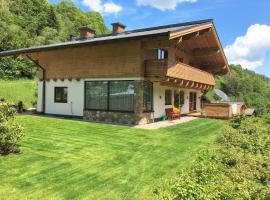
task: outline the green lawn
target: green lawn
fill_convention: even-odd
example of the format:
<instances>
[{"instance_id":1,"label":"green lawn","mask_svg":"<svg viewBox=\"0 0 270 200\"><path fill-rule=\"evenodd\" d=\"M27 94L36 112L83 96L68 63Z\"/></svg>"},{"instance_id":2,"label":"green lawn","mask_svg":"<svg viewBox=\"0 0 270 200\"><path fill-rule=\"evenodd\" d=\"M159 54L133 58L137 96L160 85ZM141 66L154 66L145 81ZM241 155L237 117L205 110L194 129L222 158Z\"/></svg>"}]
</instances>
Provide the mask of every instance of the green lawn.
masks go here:
<instances>
[{"instance_id":1,"label":"green lawn","mask_svg":"<svg viewBox=\"0 0 270 200\"><path fill-rule=\"evenodd\" d=\"M16 104L20 101L21 101L25 104L26 108L33 107L33 103L34 103L36 99L35 95L36 89L36 80L27 80L21 79L23 80L0 80L0 99L4 98L7 102L14 104Z\"/></svg>"},{"instance_id":2,"label":"green lawn","mask_svg":"<svg viewBox=\"0 0 270 200\"><path fill-rule=\"evenodd\" d=\"M151 131L122 126L110 125L33 116L20 116L16 120L25 127L24 131L26 135L21 144L22 155L0 156L0 199L99 199L145 199L151 188L163 178L169 177L185 167L190 166L198 150L204 147L213 148L215 139L226 122L218 120L201 119L162 129Z\"/></svg>"}]
</instances>

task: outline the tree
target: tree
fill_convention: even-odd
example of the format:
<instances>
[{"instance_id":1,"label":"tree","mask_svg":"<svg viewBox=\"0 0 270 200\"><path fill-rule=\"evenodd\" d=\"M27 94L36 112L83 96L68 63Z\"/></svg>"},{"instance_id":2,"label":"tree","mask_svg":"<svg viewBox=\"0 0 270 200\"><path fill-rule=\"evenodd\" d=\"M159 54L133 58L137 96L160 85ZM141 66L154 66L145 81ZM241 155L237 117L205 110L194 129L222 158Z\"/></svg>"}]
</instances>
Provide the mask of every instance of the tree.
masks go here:
<instances>
[{"instance_id":1,"label":"tree","mask_svg":"<svg viewBox=\"0 0 270 200\"><path fill-rule=\"evenodd\" d=\"M0 0L0 51L40 45L52 44L67 41L70 35L79 36L78 28L82 26L89 26L96 29L97 34L104 34L109 32L101 15L96 12L85 13L74 5L73 1L65 0L57 4L51 4L46 1L48 0ZM17 57L11 57L9 58L0 59L0 78L10 79L23 78L34 78L36 71L33 64Z\"/></svg>"}]
</instances>

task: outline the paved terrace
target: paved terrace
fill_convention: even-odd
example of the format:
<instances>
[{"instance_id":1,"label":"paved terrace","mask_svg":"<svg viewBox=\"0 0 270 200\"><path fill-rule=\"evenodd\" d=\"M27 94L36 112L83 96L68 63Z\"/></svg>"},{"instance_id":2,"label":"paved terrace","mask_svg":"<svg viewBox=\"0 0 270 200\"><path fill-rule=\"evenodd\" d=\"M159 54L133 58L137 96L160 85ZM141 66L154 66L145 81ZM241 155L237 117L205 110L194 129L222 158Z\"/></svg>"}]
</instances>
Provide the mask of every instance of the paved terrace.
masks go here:
<instances>
[{"instance_id":1,"label":"paved terrace","mask_svg":"<svg viewBox=\"0 0 270 200\"><path fill-rule=\"evenodd\" d=\"M148 129L156 129L163 128L174 125L179 124L185 123L193 120L198 119L198 117L190 116L186 116L182 117L180 119L176 119L172 121L169 120L161 121L149 124L142 125L138 125L134 126L135 128Z\"/></svg>"}]
</instances>

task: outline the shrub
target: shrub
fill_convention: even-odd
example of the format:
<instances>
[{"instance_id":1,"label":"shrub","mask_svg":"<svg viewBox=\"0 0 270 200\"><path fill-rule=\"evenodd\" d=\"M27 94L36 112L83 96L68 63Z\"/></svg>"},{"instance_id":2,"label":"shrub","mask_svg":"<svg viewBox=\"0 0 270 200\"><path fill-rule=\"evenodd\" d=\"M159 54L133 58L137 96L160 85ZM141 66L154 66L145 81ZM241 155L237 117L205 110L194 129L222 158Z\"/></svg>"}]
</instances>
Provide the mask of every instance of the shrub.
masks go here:
<instances>
[{"instance_id":1,"label":"shrub","mask_svg":"<svg viewBox=\"0 0 270 200\"><path fill-rule=\"evenodd\" d=\"M23 134L22 131L22 127L14 122L14 115L17 111L12 107L6 103L1 102L0 105L0 154L18 153L20 151L18 147L18 141L22 138Z\"/></svg>"},{"instance_id":2,"label":"shrub","mask_svg":"<svg viewBox=\"0 0 270 200\"><path fill-rule=\"evenodd\" d=\"M234 128L238 128L241 124L242 121L246 118L245 115L241 114L236 116L231 120L231 126Z\"/></svg>"},{"instance_id":3,"label":"shrub","mask_svg":"<svg viewBox=\"0 0 270 200\"><path fill-rule=\"evenodd\" d=\"M23 102L21 101L19 101L17 105L17 109L19 113L23 112L24 106Z\"/></svg>"},{"instance_id":4,"label":"shrub","mask_svg":"<svg viewBox=\"0 0 270 200\"><path fill-rule=\"evenodd\" d=\"M159 199L167 200L190 199L266 199L270 199L270 131L265 119L256 117L243 118L239 116L236 120L236 123L233 123L225 129L222 135L218 140L219 147L212 152L205 151L204 153L200 153L194 165L191 169L186 169L170 180L166 180L163 184L154 190L154 195Z\"/></svg>"}]
</instances>

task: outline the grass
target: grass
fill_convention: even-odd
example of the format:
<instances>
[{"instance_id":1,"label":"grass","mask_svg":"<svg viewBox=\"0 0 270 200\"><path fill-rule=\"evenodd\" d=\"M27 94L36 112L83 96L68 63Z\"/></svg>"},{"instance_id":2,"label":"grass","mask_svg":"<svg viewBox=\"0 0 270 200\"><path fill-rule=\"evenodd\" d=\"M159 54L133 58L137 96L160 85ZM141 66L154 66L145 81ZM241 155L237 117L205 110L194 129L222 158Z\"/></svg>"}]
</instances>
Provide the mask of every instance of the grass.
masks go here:
<instances>
[{"instance_id":1,"label":"grass","mask_svg":"<svg viewBox=\"0 0 270 200\"><path fill-rule=\"evenodd\" d=\"M4 98L7 102L14 104L16 104L20 101L24 101L23 102L26 108L28 108L33 107L33 103L36 99L35 95L36 89L36 81L34 80L30 80L23 79L19 80L0 80L0 99Z\"/></svg>"},{"instance_id":2,"label":"grass","mask_svg":"<svg viewBox=\"0 0 270 200\"><path fill-rule=\"evenodd\" d=\"M145 195L150 194L151 189L163 178L170 177L180 170L191 165L198 150L205 147L210 148L215 146L214 142L220 131L226 122L218 120L206 119L201 119L178 125L152 131L122 126L110 125L50 118L29 116L20 116L16 120L24 126L25 137L21 143L22 155L0 156L0 199L39 199L146 199Z\"/></svg>"}]
</instances>

